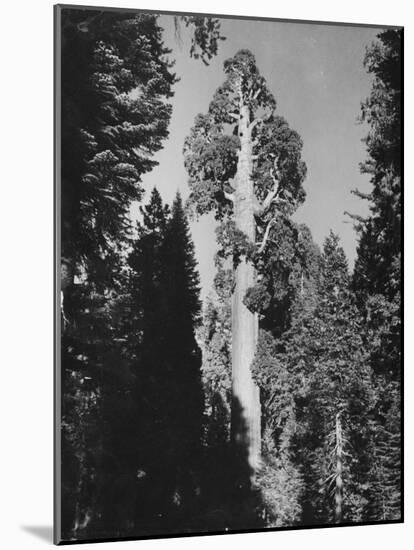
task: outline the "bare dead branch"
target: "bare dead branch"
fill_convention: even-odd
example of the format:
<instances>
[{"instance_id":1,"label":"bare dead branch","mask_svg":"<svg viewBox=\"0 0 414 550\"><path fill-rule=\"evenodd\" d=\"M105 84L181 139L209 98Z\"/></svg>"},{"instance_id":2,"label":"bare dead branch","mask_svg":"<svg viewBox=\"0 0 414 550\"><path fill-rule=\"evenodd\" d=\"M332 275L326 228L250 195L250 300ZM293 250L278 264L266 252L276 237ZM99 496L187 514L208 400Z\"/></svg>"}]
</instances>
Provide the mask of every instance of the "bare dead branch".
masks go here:
<instances>
[{"instance_id":1,"label":"bare dead branch","mask_svg":"<svg viewBox=\"0 0 414 550\"><path fill-rule=\"evenodd\" d=\"M237 121L241 120L240 119L240 114L238 113L233 112L229 112L228 114L229 116Z\"/></svg>"},{"instance_id":2,"label":"bare dead branch","mask_svg":"<svg viewBox=\"0 0 414 550\"><path fill-rule=\"evenodd\" d=\"M235 197L234 198L234 193L228 193L227 191L223 191L223 193L226 199L234 203Z\"/></svg>"},{"instance_id":3,"label":"bare dead branch","mask_svg":"<svg viewBox=\"0 0 414 550\"><path fill-rule=\"evenodd\" d=\"M253 95L252 99L255 100L256 100L262 91L262 88L259 87Z\"/></svg>"},{"instance_id":4,"label":"bare dead branch","mask_svg":"<svg viewBox=\"0 0 414 550\"><path fill-rule=\"evenodd\" d=\"M259 124L259 123L263 123L270 119L273 114L273 111L270 111L262 117L257 118L252 121L249 126L249 132L251 133L255 126Z\"/></svg>"},{"instance_id":5,"label":"bare dead branch","mask_svg":"<svg viewBox=\"0 0 414 550\"><path fill-rule=\"evenodd\" d=\"M257 125L260 123L263 123L263 119L261 118L255 118L250 124L248 128L250 133L252 132L252 131L255 127Z\"/></svg>"},{"instance_id":6,"label":"bare dead branch","mask_svg":"<svg viewBox=\"0 0 414 550\"><path fill-rule=\"evenodd\" d=\"M280 191L280 182L279 178L275 174L274 168L270 168L269 172L275 186L269 191L262 204L261 211L264 212L269 208L271 204L277 200L283 201L283 199L278 198ZM277 158L273 164L276 165L277 163Z\"/></svg>"},{"instance_id":7,"label":"bare dead branch","mask_svg":"<svg viewBox=\"0 0 414 550\"><path fill-rule=\"evenodd\" d=\"M271 227L275 220L273 217L268 223L265 232L264 237L262 241L259 245L259 246L258 250L259 254L263 252L266 246L268 239Z\"/></svg>"}]
</instances>

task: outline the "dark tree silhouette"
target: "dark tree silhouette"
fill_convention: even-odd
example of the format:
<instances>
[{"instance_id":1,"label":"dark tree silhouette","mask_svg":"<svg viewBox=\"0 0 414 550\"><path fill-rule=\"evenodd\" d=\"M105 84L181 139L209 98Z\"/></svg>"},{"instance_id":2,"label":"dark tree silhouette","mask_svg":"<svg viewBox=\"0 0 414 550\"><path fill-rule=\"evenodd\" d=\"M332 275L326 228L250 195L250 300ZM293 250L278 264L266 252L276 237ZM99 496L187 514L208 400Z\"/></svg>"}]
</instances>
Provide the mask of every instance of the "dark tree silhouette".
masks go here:
<instances>
[{"instance_id":1,"label":"dark tree silhouette","mask_svg":"<svg viewBox=\"0 0 414 550\"><path fill-rule=\"evenodd\" d=\"M62 65L62 175L62 287L67 303L75 276L84 275L97 284L110 284L119 263L119 252L129 237L129 206L132 200L141 200L143 189L140 184L142 175L151 170L156 163L151 157L161 146L168 133L171 107L165 100L172 96L172 86L176 80L162 40L162 32L155 15L75 10L63 10ZM87 20L88 26L80 28Z\"/></svg>"},{"instance_id":2,"label":"dark tree silhouette","mask_svg":"<svg viewBox=\"0 0 414 550\"><path fill-rule=\"evenodd\" d=\"M77 501L76 510L71 505L63 511L63 534L68 539L87 529L92 517L101 512L96 504L98 485L103 489L103 484L95 478L97 470L103 471L103 452L107 439L105 422L107 374L121 368L117 344L111 346L117 331L117 321L112 312L112 300L123 291L122 253L130 236L129 208L131 201L140 199L143 191L140 183L142 175L155 165L151 157L160 147L166 134L172 108L166 101L172 94L171 87L175 81L156 16L68 9L61 10L62 39L61 178L62 203L61 214L62 362L62 449L65 457L62 462L63 502Z\"/></svg>"},{"instance_id":3,"label":"dark tree silhouette","mask_svg":"<svg viewBox=\"0 0 414 550\"><path fill-rule=\"evenodd\" d=\"M199 471L203 418L203 396L201 384L201 354L195 339L195 329L199 320L200 309L198 276L192 243L180 196L174 201L170 216L168 207L164 206L158 191L154 188L149 204L141 208L142 220L139 225L138 236L130 256L132 301L139 312L136 317L138 339L136 343L136 379L135 400L137 404L137 431L141 453L141 473L143 490L137 496L137 528L141 530L154 529L158 532L185 530L190 526L189 517L195 513L194 502L199 489Z\"/></svg>"},{"instance_id":4,"label":"dark tree silhouette","mask_svg":"<svg viewBox=\"0 0 414 550\"><path fill-rule=\"evenodd\" d=\"M402 30L389 30L379 33L377 41L366 51L365 67L372 76L373 81L370 95L362 105L362 119L370 125L366 141L368 159L360 168L371 176L372 190L369 194L355 193L369 203L370 212L367 218L357 220L359 240L353 283L360 309L366 320L366 344L370 354L370 363L376 375L376 390L379 395L378 406L375 413L376 425L374 453L375 459L371 476L373 492L371 496L372 517L384 519L399 519L401 515L401 353L402 346L401 321L401 232L402 208L401 183L402 171L401 118Z\"/></svg>"},{"instance_id":5,"label":"dark tree silhouette","mask_svg":"<svg viewBox=\"0 0 414 550\"><path fill-rule=\"evenodd\" d=\"M171 216L168 222L163 249L163 284L165 289L167 310L165 317L161 321L165 337L163 351L168 372L167 378L164 383L170 430L170 443L174 453L175 471L172 477L175 483L175 493L180 502L180 506L189 509L194 505L194 498L198 490L198 465L200 458L203 419L204 401L201 380L201 353L195 338L195 330L200 321L199 279L192 241L187 220L183 208L181 196L177 193L171 209Z\"/></svg>"}]
</instances>

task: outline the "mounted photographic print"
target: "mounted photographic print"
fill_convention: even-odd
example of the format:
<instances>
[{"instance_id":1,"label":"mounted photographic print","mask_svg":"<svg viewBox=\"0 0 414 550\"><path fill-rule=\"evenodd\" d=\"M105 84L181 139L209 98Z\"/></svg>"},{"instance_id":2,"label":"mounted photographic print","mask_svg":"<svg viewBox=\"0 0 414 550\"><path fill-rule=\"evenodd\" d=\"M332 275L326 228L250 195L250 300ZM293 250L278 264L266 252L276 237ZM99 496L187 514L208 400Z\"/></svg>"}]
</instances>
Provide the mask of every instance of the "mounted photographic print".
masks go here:
<instances>
[{"instance_id":1,"label":"mounted photographic print","mask_svg":"<svg viewBox=\"0 0 414 550\"><path fill-rule=\"evenodd\" d=\"M134 539L403 521L402 498L402 329L401 325L402 127L402 27L295 21L60 5L55 7L56 281L55 466L55 543Z\"/></svg>"}]
</instances>

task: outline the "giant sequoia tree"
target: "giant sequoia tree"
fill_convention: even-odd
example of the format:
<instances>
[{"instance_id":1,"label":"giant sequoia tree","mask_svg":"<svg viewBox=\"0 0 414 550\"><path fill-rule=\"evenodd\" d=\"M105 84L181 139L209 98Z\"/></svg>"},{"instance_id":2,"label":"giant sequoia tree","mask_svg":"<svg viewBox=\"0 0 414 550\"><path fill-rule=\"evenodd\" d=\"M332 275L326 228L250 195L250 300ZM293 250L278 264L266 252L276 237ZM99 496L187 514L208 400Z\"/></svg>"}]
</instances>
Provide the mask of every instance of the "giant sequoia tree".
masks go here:
<instances>
[{"instance_id":1,"label":"giant sequoia tree","mask_svg":"<svg viewBox=\"0 0 414 550\"><path fill-rule=\"evenodd\" d=\"M258 329L258 317L244 303L246 293L256 282L255 258L262 253L271 234L273 224L278 217L291 214L304 197L302 185L306 170L301 157L302 144L298 134L291 129L283 118L275 114L276 102L257 66L253 55L248 50L242 50L224 63L225 81L217 90L206 115L199 115L184 146L185 164L189 175L190 203L197 215L213 211L222 223L220 238L221 245L230 249L234 264L234 283L232 297L232 390L233 394L232 425L233 441L243 444L247 449L248 462L253 471L258 467L260 453L260 403L259 390L252 378L251 367L256 348Z\"/></svg>"}]
</instances>

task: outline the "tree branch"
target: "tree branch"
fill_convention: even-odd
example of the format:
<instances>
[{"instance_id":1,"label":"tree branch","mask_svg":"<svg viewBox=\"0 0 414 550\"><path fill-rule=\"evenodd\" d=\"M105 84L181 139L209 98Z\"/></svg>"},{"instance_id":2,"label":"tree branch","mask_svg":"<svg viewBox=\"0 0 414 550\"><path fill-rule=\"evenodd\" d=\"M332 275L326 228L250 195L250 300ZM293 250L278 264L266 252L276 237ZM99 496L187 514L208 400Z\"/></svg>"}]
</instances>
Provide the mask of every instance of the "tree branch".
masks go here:
<instances>
[{"instance_id":1,"label":"tree branch","mask_svg":"<svg viewBox=\"0 0 414 550\"><path fill-rule=\"evenodd\" d=\"M256 100L262 91L262 89L260 86L253 95L252 98L254 100Z\"/></svg>"},{"instance_id":2,"label":"tree branch","mask_svg":"<svg viewBox=\"0 0 414 550\"><path fill-rule=\"evenodd\" d=\"M255 118L250 124L248 128L250 133L251 133L255 126L258 124L263 122L263 119L261 118Z\"/></svg>"},{"instance_id":3,"label":"tree branch","mask_svg":"<svg viewBox=\"0 0 414 550\"><path fill-rule=\"evenodd\" d=\"M235 113L233 112L229 112L228 115L232 118L238 121L239 119L240 121L240 114Z\"/></svg>"},{"instance_id":4,"label":"tree branch","mask_svg":"<svg viewBox=\"0 0 414 550\"><path fill-rule=\"evenodd\" d=\"M249 91L248 96L250 101L255 101L263 91L264 91L262 86L261 85L257 86L254 86L254 82L249 88Z\"/></svg>"},{"instance_id":5,"label":"tree branch","mask_svg":"<svg viewBox=\"0 0 414 550\"><path fill-rule=\"evenodd\" d=\"M266 245L268 240L271 227L275 220L273 217L268 223L266 228L262 242L259 245L258 252L259 254L262 253Z\"/></svg>"},{"instance_id":6,"label":"tree branch","mask_svg":"<svg viewBox=\"0 0 414 550\"><path fill-rule=\"evenodd\" d=\"M269 172L272 179L274 183L274 187L269 191L262 204L256 208L255 213L257 216L263 213L269 208L271 204L277 200L283 201L285 199L278 198L278 194L280 193L280 180L276 177L274 172L274 168L270 168ZM274 163L276 166L277 158Z\"/></svg>"},{"instance_id":7,"label":"tree branch","mask_svg":"<svg viewBox=\"0 0 414 550\"><path fill-rule=\"evenodd\" d=\"M250 133L251 133L255 126L259 124L259 123L263 123L270 119L273 113L273 111L268 112L265 116L254 119L250 124L248 128Z\"/></svg>"},{"instance_id":8,"label":"tree branch","mask_svg":"<svg viewBox=\"0 0 414 550\"><path fill-rule=\"evenodd\" d=\"M274 170L272 167L269 171L269 172L274 184L274 186L268 193L266 197L263 202L263 208L264 210L268 209L271 204L280 191L280 181L275 175ZM276 165L276 160L275 163Z\"/></svg>"},{"instance_id":9,"label":"tree branch","mask_svg":"<svg viewBox=\"0 0 414 550\"><path fill-rule=\"evenodd\" d=\"M226 199L234 203L235 197L234 198L234 193L229 193L224 190L223 189L223 193Z\"/></svg>"}]
</instances>

